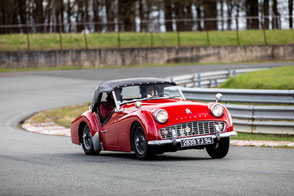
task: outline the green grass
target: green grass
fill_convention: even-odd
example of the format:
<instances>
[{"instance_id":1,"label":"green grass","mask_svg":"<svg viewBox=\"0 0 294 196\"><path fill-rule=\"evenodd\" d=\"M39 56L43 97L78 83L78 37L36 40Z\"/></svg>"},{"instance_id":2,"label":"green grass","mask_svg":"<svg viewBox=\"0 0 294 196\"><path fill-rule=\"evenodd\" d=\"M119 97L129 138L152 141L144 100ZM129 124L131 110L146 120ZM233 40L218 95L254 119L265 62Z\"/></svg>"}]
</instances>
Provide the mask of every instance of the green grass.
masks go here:
<instances>
[{"instance_id":1,"label":"green grass","mask_svg":"<svg viewBox=\"0 0 294 196\"><path fill-rule=\"evenodd\" d=\"M53 121L57 124L64 127L69 128L72 121L74 120L80 115L84 112L88 110L90 103L86 103L81 105L68 106L62 107L40 112L34 115L31 122L32 124L39 123L44 123L48 122Z\"/></svg>"},{"instance_id":2,"label":"green grass","mask_svg":"<svg viewBox=\"0 0 294 196\"><path fill-rule=\"evenodd\" d=\"M122 48L141 47L173 47L178 45L177 33L170 32L166 33L153 33L153 45L152 42L151 33L142 33L126 32L124 33L120 33L121 46ZM237 45L236 35L236 31L209 31L209 45L206 37L206 32L180 32L180 38L181 46L208 46L208 45L216 46ZM49 34L30 34L29 37L31 50L55 50L60 48L59 34L55 33ZM87 34L88 48L92 49L97 48L118 48L118 38L117 33L90 33L92 34ZM27 34L5 34L0 36L0 51L4 51L27 50ZM294 30L267 30L266 33L268 44L294 44ZM85 49L86 47L84 36L82 33L67 33L62 35L62 49ZM260 30L248 30L244 31L239 31L240 45L263 45L264 41L263 32Z\"/></svg>"},{"instance_id":3,"label":"green grass","mask_svg":"<svg viewBox=\"0 0 294 196\"><path fill-rule=\"evenodd\" d=\"M31 68L0 68L0 73L3 72L7 72L34 71L44 71L63 70L68 70L87 69L103 69L122 68L128 68L155 67L177 66L184 66L203 65L209 65L212 63L201 63L197 62L193 63L191 62L187 62L189 63L174 63L156 64L136 65L122 65L124 66L116 65L111 65L96 67L90 67L85 66L79 67L45 67L37 68L39 67ZM237 63L216 63L219 64L230 64L234 65Z\"/></svg>"},{"instance_id":4,"label":"green grass","mask_svg":"<svg viewBox=\"0 0 294 196\"><path fill-rule=\"evenodd\" d=\"M228 64L235 65L239 63L233 63L229 62L225 63L226 62L221 63L213 62L208 63L204 63L194 62L196 63L190 62L186 62L188 63L174 63L156 64L136 65L122 65L124 66L116 65L111 65L96 67L89 67L85 66L79 67L45 67L37 68L39 67L33 68L0 68L0 73L3 72L9 72L28 71L44 71L63 70L67 70L86 69L103 69L122 68L133 68L152 67L158 67L177 66L186 66L203 65L220 64L218 65L224 64ZM240 64L245 63L259 63L257 62L240 62Z\"/></svg>"},{"instance_id":5,"label":"green grass","mask_svg":"<svg viewBox=\"0 0 294 196\"><path fill-rule=\"evenodd\" d=\"M88 67L43 67L37 68L38 67L34 68L0 68L0 73L3 72L13 72L30 71L45 71L62 70L68 70L85 69L93 69L93 66L92 68Z\"/></svg>"},{"instance_id":6,"label":"green grass","mask_svg":"<svg viewBox=\"0 0 294 196\"><path fill-rule=\"evenodd\" d=\"M281 135L263 134L259 134L245 133L241 133L239 131L237 136L230 137L232 138L230 139L237 140L255 140L272 141L289 141L294 142L294 136L286 135Z\"/></svg>"},{"instance_id":7,"label":"green grass","mask_svg":"<svg viewBox=\"0 0 294 196\"><path fill-rule=\"evenodd\" d=\"M265 89L288 90L293 90L294 88L294 66L286 66L284 67L274 68L270 69L247 73L236 76L229 79L225 82L219 86L219 88L242 89Z\"/></svg>"}]
</instances>

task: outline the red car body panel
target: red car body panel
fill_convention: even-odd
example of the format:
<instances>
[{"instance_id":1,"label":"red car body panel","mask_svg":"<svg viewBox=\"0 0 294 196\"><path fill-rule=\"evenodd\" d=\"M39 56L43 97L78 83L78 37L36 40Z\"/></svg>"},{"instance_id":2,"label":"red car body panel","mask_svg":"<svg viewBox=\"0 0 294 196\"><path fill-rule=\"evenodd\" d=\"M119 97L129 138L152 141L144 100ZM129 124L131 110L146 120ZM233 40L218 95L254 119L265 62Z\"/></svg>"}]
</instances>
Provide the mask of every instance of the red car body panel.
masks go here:
<instances>
[{"instance_id":1,"label":"red car body panel","mask_svg":"<svg viewBox=\"0 0 294 196\"><path fill-rule=\"evenodd\" d=\"M71 135L72 143L76 144L80 144L81 143L79 135L80 126L84 124L82 123L87 123L90 129L92 137L99 129L99 123L97 118L95 115L95 113L93 113L89 110L85 112L71 123Z\"/></svg>"},{"instance_id":2,"label":"red car body panel","mask_svg":"<svg viewBox=\"0 0 294 196\"><path fill-rule=\"evenodd\" d=\"M224 113L222 117L218 118L214 117L210 112L210 108L214 103L207 104L196 102L177 99L155 99L149 100L142 101L142 104L140 108L135 107L135 102L122 105L120 108L121 112L114 111L109 121L102 125L100 124L96 113L92 113L90 109L71 123L71 135L72 143L77 144L81 143L79 135L80 126L84 123L88 124L91 131L91 135L94 136L97 131L104 150L120 151L124 151L128 152L132 151L131 144L131 130L133 123L138 122L144 129L147 141L158 140L162 140L159 130L164 127L187 122L198 121L224 121L226 124L226 128L223 132L228 132L233 131L233 125L231 117L227 109L224 106ZM156 122L154 115L158 109L165 109L168 113L169 117L167 122L163 124ZM192 114L187 114L186 109L190 110Z\"/></svg>"}]
</instances>

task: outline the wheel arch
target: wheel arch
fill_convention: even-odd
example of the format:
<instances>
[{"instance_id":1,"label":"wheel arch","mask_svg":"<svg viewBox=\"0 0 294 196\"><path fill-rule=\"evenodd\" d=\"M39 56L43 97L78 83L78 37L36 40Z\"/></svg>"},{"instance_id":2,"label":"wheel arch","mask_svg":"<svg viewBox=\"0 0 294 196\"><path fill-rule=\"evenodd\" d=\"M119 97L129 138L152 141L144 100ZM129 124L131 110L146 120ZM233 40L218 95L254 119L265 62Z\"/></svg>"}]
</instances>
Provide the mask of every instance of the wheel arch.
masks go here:
<instances>
[{"instance_id":1,"label":"wheel arch","mask_svg":"<svg viewBox=\"0 0 294 196\"><path fill-rule=\"evenodd\" d=\"M136 127L136 125L140 125L143 128L147 141L154 139L157 137L157 133L156 131L157 129L151 114L147 111L141 111L137 113L136 112L136 116L134 116L130 129L130 143L132 152L134 150L132 142L133 140L133 135L134 127Z\"/></svg>"},{"instance_id":2,"label":"wheel arch","mask_svg":"<svg viewBox=\"0 0 294 196\"><path fill-rule=\"evenodd\" d=\"M95 117L89 112L91 111L87 111L84 113L71 123L71 135L72 143L77 144L81 144L81 139L80 134L82 129L86 124L88 125L92 136L97 132L98 128L95 122Z\"/></svg>"}]
</instances>

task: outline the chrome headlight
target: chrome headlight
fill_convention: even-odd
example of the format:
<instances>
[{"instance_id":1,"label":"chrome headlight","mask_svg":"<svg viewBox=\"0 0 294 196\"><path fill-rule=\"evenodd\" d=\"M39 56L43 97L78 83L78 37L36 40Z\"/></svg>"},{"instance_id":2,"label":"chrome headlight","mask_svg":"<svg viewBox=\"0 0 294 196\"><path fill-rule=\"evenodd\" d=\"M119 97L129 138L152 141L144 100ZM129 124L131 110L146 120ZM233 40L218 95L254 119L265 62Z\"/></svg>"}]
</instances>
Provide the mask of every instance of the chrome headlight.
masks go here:
<instances>
[{"instance_id":1,"label":"chrome headlight","mask_svg":"<svg viewBox=\"0 0 294 196\"><path fill-rule=\"evenodd\" d=\"M155 116L156 121L161 124L166 123L168 119L168 115L167 111L166 111L162 109L158 109L160 110L156 111Z\"/></svg>"},{"instance_id":2,"label":"chrome headlight","mask_svg":"<svg viewBox=\"0 0 294 196\"><path fill-rule=\"evenodd\" d=\"M211 108L211 112L213 116L217 118L222 117L224 113L224 109L222 105L218 104L214 104Z\"/></svg>"}]
</instances>

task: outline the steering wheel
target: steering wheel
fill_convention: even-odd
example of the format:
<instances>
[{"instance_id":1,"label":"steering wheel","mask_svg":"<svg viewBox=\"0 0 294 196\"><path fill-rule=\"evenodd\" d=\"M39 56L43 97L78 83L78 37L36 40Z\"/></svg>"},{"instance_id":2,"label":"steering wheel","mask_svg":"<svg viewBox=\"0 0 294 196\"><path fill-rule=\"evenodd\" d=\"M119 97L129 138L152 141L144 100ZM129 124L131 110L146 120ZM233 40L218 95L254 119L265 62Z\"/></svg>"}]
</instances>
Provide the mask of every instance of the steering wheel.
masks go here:
<instances>
[{"instance_id":1,"label":"steering wheel","mask_svg":"<svg viewBox=\"0 0 294 196\"><path fill-rule=\"evenodd\" d=\"M167 93L159 93L156 95L160 96L158 95L164 95L162 96L167 95L169 97L173 97L171 96Z\"/></svg>"}]
</instances>

